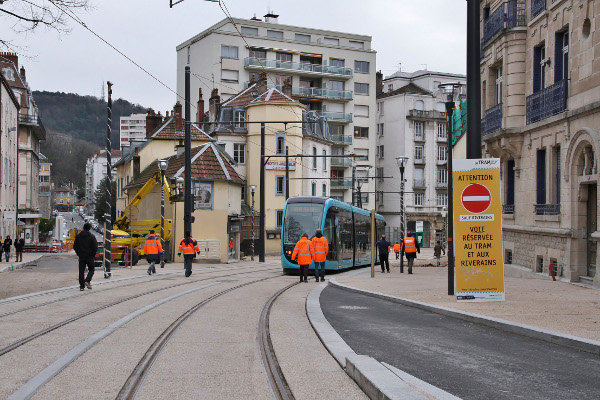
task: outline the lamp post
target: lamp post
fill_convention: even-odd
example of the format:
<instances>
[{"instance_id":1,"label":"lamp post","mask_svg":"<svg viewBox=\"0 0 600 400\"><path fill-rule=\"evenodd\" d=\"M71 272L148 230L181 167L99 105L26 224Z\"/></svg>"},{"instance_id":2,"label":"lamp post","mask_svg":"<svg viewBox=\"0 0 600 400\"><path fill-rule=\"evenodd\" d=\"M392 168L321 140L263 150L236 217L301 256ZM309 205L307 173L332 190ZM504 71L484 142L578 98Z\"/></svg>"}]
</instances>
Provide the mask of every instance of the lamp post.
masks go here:
<instances>
[{"instance_id":1,"label":"lamp post","mask_svg":"<svg viewBox=\"0 0 600 400\"><path fill-rule=\"evenodd\" d=\"M254 233L254 197L256 186L257 185L250 185L252 199L251 212L251 240L252 238L251 245L251 260L254 261L255 250L254 245L254 238L255 240Z\"/></svg>"},{"instance_id":2,"label":"lamp post","mask_svg":"<svg viewBox=\"0 0 600 400\"><path fill-rule=\"evenodd\" d=\"M164 260L164 248L165 244L164 239L164 204L165 196L164 185L165 173L168 166L168 160L164 159L160 159L156 162L158 163L158 167L161 173L161 183L160 181L161 189L161 234L160 232L161 247L163 248L163 252L160 255L160 262L161 268L164 268L165 261Z\"/></svg>"},{"instance_id":3,"label":"lamp post","mask_svg":"<svg viewBox=\"0 0 600 400\"><path fill-rule=\"evenodd\" d=\"M454 136L453 129L453 115L455 103L458 99L460 93L461 83L445 83L438 86L446 96L446 100L445 104L448 121L447 137L448 143L447 151L448 193L448 208L447 243L448 265L448 295L454 295L454 257L453 234L453 193L452 162L453 158L452 151L453 145L452 141Z\"/></svg>"},{"instance_id":4,"label":"lamp post","mask_svg":"<svg viewBox=\"0 0 600 400\"><path fill-rule=\"evenodd\" d=\"M400 240L402 243L402 251L400 259L400 273L404 273L404 242L403 244L404 236L405 215L404 208L404 185L405 181L404 178L405 164L409 157L401 156L396 158L399 167L400 173L400 223Z\"/></svg>"}]
</instances>

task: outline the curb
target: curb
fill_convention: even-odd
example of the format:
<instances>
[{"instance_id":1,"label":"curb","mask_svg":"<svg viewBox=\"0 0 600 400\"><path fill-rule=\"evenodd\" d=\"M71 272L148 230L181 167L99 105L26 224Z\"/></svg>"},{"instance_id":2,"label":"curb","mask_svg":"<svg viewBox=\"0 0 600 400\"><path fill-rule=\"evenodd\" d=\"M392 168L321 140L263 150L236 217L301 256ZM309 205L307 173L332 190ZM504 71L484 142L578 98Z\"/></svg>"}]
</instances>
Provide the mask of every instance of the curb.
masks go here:
<instances>
[{"instance_id":1,"label":"curb","mask_svg":"<svg viewBox=\"0 0 600 400\"><path fill-rule=\"evenodd\" d=\"M513 333L565 347L594 354L595 355L600 355L600 342L588 339L544 329L532 326L477 314L452 309L447 307L437 306L426 303L385 294L356 288L339 283L334 279L330 279L329 283L338 288L345 290L370 296L421 309L443 315Z\"/></svg>"},{"instance_id":2,"label":"curb","mask_svg":"<svg viewBox=\"0 0 600 400\"><path fill-rule=\"evenodd\" d=\"M371 400L422 400L430 398L449 399L455 397L418 379L407 374L404 375L413 379L402 379L400 375L373 358L368 356L356 354L333 328L326 319L321 309L319 300L321 292L327 287L327 283L321 283L308 294L306 302L306 310L309 321L322 343L346 372Z\"/></svg>"},{"instance_id":3,"label":"curb","mask_svg":"<svg viewBox=\"0 0 600 400\"><path fill-rule=\"evenodd\" d=\"M15 269L19 269L32 264L36 263L41 259L49 256L51 254L40 254L37 258L24 262L22 262L17 265L12 264L13 268ZM6 272L10 270L11 270L11 266L6 266L0 269L0 273Z\"/></svg>"}]
</instances>

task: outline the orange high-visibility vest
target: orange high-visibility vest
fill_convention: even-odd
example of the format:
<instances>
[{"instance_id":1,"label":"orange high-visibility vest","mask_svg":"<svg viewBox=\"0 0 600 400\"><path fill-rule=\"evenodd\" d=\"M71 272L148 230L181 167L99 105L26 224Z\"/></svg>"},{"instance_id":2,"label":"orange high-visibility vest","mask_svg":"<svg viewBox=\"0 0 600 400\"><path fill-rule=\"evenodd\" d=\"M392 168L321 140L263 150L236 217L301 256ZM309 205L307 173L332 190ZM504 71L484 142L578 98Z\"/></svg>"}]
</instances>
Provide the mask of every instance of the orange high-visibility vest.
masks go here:
<instances>
[{"instance_id":1,"label":"orange high-visibility vest","mask_svg":"<svg viewBox=\"0 0 600 400\"><path fill-rule=\"evenodd\" d=\"M320 238L315 237L312 239L312 243L314 251L313 260L316 262L322 262L326 261L328 250L328 242L324 235Z\"/></svg>"},{"instance_id":2,"label":"orange high-visibility vest","mask_svg":"<svg viewBox=\"0 0 600 400\"><path fill-rule=\"evenodd\" d=\"M157 254L162 253L163 250L160 241L158 241L155 235L151 235L147 237L147 238L144 245L144 253L148 255L149 254Z\"/></svg>"},{"instance_id":3,"label":"orange high-visibility vest","mask_svg":"<svg viewBox=\"0 0 600 400\"><path fill-rule=\"evenodd\" d=\"M183 253L184 255L189 254L195 254L195 253L200 251L200 250L194 238L191 238L191 243L187 244L185 243L185 239L181 241L178 251L179 253Z\"/></svg>"},{"instance_id":4,"label":"orange high-visibility vest","mask_svg":"<svg viewBox=\"0 0 600 400\"><path fill-rule=\"evenodd\" d=\"M413 237L408 237L404 238L404 252L407 253L413 253L417 252L416 246L415 243L415 238Z\"/></svg>"},{"instance_id":5,"label":"orange high-visibility vest","mask_svg":"<svg viewBox=\"0 0 600 400\"><path fill-rule=\"evenodd\" d=\"M292 256L293 261L298 254L298 265L310 265L312 261L312 257L314 253L313 245L306 237L302 237L297 243L294 249Z\"/></svg>"},{"instance_id":6,"label":"orange high-visibility vest","mask_svg":"<svg viewBox=\"0 0 600 400\"><path fill-rule=\"evenodd\" d=\"M394 244L394 250L395 252L399 252L401 248L401 245L399 243L395 243L397 244Z\"/></svg>"}]
</instances>

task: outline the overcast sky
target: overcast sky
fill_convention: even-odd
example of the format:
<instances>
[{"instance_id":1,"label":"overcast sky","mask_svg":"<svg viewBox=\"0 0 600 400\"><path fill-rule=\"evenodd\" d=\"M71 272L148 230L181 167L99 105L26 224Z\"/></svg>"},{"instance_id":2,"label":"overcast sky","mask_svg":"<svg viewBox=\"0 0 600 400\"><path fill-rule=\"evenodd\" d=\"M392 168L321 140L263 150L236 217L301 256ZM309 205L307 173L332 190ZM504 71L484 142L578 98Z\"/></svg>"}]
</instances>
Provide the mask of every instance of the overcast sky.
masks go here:
<instances>
[{"instance_id":1,"label":"overcast sky","mask_svg":"<svg viewBox=\"0 0 600 400\"><path fill-rule=\"evenodd\" d=\"M176 72L176 46L226 17L217 3L200 0L186 0L170 9L168 0L91 0L95 8L77 15L94 32L160 80L164 86L114 50L89 31L71 20L71 33L58 35L55 31L38 28L33 34L13 36L6 16L0 16L0 38L12 38L21 47L20 64L25 66L28 82L33 90L57 91L100 96L102 83L109 80L113 83L113 99L122 98L141 105L163 111L170 110L175 102ZM262 17L270 9L279 16L279 23L289 25L368 35L372 37L372 48L377 51L377 69L387 76L401 68L405 73L421 69L466 74L466 0L301 0L222 0L234 18ZM7 0L13 2L25 0Z\"/></svg>"}]
</instances>

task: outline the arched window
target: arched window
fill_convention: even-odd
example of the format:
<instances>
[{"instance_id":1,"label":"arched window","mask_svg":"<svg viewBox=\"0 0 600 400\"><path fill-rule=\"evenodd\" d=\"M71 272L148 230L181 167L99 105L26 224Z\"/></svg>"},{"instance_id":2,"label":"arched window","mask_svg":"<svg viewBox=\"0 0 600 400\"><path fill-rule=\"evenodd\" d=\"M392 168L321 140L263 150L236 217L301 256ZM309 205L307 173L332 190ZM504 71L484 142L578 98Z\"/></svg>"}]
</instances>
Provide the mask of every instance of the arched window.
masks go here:
<instances>
[{"instance_id":1,"label":"arched window","mask_svg":"<svg viewBox=\"0 0 600 400\"><path fill-rule=\"evenodd\" d=\"M422 100L418 100L416 101L415 102L415 109L418 110L424 110L424 102Z\"/></svg>"}]
</instances>

